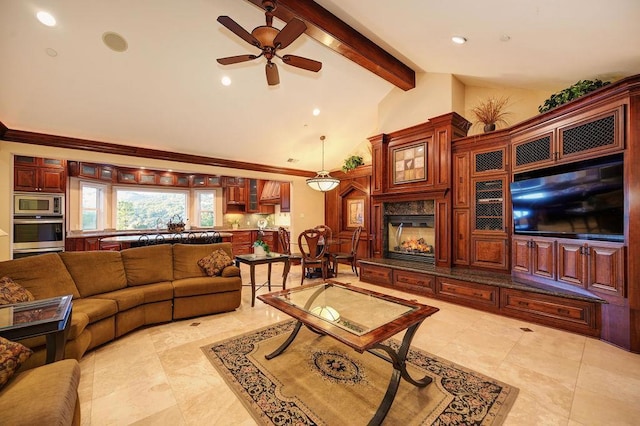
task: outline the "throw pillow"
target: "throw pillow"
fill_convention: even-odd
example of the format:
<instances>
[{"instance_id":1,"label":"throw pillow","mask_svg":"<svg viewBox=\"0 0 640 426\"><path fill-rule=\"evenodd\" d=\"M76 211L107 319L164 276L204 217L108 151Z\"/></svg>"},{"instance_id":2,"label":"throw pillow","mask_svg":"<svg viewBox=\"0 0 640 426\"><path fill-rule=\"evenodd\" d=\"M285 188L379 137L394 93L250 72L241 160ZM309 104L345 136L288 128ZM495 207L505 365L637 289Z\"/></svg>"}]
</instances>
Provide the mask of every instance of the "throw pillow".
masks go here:
<instances>
[{"instance_id":1,"label":"throw pillow","mask_svg":"<svg viewBox=\"0 0 640 426\"><path fill-rule=\"evenodd\" d=\"M214 251L209 255L201 259L197 263L204 271L208 276L215 276L220 275L222 271L225 267L233 264L233 260L229 256L224 250L219 249Z\"/></svg>"},{"instance_id":2,"label":"throw pillow","mask_svg":"<svg viewBox=\"0 0 640 426\"><path fill-rule=\"evenodd\" d=\"M30 357L33 351L22 344L8 340L0 336L0 388L3 387L19 367Z\"/></svg>"},{"instance_id":3,"label":"throw pillow","mask_svg":"<svg viewBox=\"0 0 640 426\"><path fill-rule=\"evenodd\" d=\"M31 301L35 300L34 296L26 289L16 283L10 278L5 276L5 277L0 278L0 305L11 304Z\"/></svg>"}]
</instances>

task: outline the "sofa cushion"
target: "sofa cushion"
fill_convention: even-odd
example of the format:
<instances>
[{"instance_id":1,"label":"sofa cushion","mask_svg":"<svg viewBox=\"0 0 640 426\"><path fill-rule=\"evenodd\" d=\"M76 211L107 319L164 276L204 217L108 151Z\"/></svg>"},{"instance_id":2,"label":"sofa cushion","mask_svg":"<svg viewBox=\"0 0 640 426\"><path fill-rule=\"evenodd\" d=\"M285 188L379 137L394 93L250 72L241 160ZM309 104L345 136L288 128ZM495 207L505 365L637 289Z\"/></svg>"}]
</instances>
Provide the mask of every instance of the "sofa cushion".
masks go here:
<instances>
[{"instance_id":1,"label":"sofa cushion","mask_svg":"<svg viewBox=\"0 0 640 426\"><path fill-rule=\"evenodd\" d=\"M60 253L60 256L68 269L77 287L81 297L88 297L94 295L116 290L126 287L126 276L120 252L114 251L87 251L83 252L68 252Z\"/></svg>"},{"instance_id":2,"label":"sofa cushion","mask_svg":"<svg viewBox=\"0 0 640 426\"><path fill-rule=\"evenodd\" d=\"M233 266L228 266L223 269L221 275L223 277L241 277L240 268L237 267L232 265Z\"/></svg>"},{"instance_id":3,"label":"sofa cushion","mask_svg":"<svg viewBox=\"0 0 640 426\"><path fill-rule=\"evenodd\" d=\"M6 276L10 277L32 293L35 299L42 299L71 294L74 299L81 297L74 281L58 253L50 253L36 256L32 256L0 262L0 276Z\"/></svg>"},{"instance_id":4,"label":"sofa cushion","mask_svg":"<svg viewBox=\"0 0 640 426\"><path fill-rule=\"evenodd\" d=\"M76 315L76 312L80 312L86 314L89 319L89 324L92 324L109 317L115 316L118 310L117 302L113 300L108 299L92 298L85 298L74 301L73 310L73 315Z\"/></svg>"},{"instance_id":5,"label":"sofa cushion","mask_svg":"<svg viewBox=\"0 0 640 426\"><path fill-rule=\"evenodd\" d=\"M34 300L34 296L26 289L13 281L11 278L5 276L5 277L0 278L0 305L9 304L32 301Z\"/></svg>"},{"instance_id":6,"label":"sofa cushion","mask_svg":"<svg viewBox=\"0 0 640 426\"><path fill-rule=\"evenodd\" d=\"M127 249L121 251L122 260L124 265L128 286L137 286L151 283L164 282L173 280L173 253L171 244L159 244L150 246Z\"/></svg>"},{"instance_id":7,"label":"sofa cushion","mask_svg":"<svg viewBox=\"0 0 640 426\"><path fill-rule=\"evenodd\" d=\"M233 265L233 261L225 251L218 248L208 255L198 260L197 264L201 267L208 276L219 276L222 272L225 267Z\"/></svg>"},{"instance_id":8,"label":"sofa cushion","mask_svg":"<svg viewBox=\"0 0 640 426\"><path fill-rule=\"evenodd\" d=\"M173 244L173 251L174 280L197 277L207 277L206 273L198 266L197 261L210 254L215 250L220 249L224 250L229 257L233 259L232 247L231 243L215 243L213 244Z\"/></svg>"},{"instance_id":9,"label":"sofa cushion","mask_svg":"<svg viewBox=\"0 0 640 426\"><path fill-rule=\"evenodd\" d=\"M33 351L27 347L19 343L8 340L0 336L0 389L4 386L15 372L31 355Z\"/></svg>"},{"instance_id":10,"label":"sofa cushion","mask_svg":"<svg viewBox=\"0 0 640 426\"><path fill-rule=\"evenodd\" d=\"M193 278L189 278L173 281L174 293L174 297L184 297L234 291L239 291L242 287L242 280L238 277L231 277L227 278L223 277L197 277Z\"/></svg>"},{"instance_id":11,"label":"sofa cushion","mask_svg":"<svg viewBox=\"0 0 640 426\"><path fill-rule=\"evenodd\" d=\"M19 373L2 389L2 394L0 398L0 417L4 425L69 425L74 424L74 415L76 411L77 394L80 378L80 367L76 360L66 359Z\"/></svg>"}]
</instances>

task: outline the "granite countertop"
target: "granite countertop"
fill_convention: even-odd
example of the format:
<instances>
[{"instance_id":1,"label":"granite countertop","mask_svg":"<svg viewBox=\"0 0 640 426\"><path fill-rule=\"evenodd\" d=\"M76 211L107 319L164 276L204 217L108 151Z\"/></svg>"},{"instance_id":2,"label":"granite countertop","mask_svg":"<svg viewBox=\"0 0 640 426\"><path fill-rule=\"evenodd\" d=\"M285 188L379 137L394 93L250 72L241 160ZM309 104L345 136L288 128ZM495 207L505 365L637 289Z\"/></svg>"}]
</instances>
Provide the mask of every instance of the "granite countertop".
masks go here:
<instances>
[{"instance_id":1,"label":"granite countertop","mask_svg":"<svg viewBox=\"0 0 640 426\"><path fill-rule=\"evenodd\" d=\"M388 266L396 269L427 274L470 282L537 293L563 297L572 299L606 304L608 302L600 297L586 290L571 286L558 283L554 286L540 283L534 283L514 281L511 275L487 271L475 270L460 268L454 268L438 267L430 264L392 259L378 258L358 259L359 262L376 266Z\"/></svg>"},{"instance_id":2,"label":"granite countertop","mask_svg":"<svg viewBox=\"0 0 640 426\"><path fill-rule=\"evenodd\" d=\"M68 231L65 238L107 237L116 236L125 236L156 235L175 234L165 229L157 230L153 229L148 230L113 230L91 231ZM256 227L249 227L234 229L230 227L220 226L222 227L206 228L193 228L189 231L184 231L185 233L192 232L205 232L209 231L222 232L236 232L257 231L260 229ZM278 227L269 227L264 229L264 231L271 232L278 232Z\"/></svg>"}]
</instances>

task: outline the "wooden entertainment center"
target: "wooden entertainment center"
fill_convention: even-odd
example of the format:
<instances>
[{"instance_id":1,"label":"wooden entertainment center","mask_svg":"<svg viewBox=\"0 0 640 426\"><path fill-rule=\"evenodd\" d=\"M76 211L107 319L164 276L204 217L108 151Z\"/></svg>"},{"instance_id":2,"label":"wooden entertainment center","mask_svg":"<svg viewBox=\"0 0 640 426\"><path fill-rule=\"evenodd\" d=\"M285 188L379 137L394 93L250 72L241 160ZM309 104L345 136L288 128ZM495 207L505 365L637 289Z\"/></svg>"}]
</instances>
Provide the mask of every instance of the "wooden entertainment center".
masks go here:
<instances>
[{"instance_id":1,"label":"wooden entertainment center","mask_svg":"<svg viewBox=\"0 0 640 426\"><path fill-rule=\"evenodd\" d=\"M367 233L369 257L360 260L362 281L410 291L599 338L631 351L640 353L640 242L637 229L640 224L640 92L639 75L621 80L559 107L503 130L467 137L468 121L453 112L411 128L370 138L373 158L369 187ZM593 159L603 159L612 156L623 159L624 222L621 234L613 240L590 235L587 239L514 234L510 185L521 173L564 165L568 167ZM384 242L389 238L384 227L385 203L435 200L435 266L386 258ZM328 195L327 206L336 206L342 189L350 186L347 174L336 195ZM425 171L408 169L421 166L421 158L414 162L420 148L425 150ZM333 210L327 210L327 224L336 221ZM399 161L408 149L411 160Z\"/></svg>"}]
</instances>

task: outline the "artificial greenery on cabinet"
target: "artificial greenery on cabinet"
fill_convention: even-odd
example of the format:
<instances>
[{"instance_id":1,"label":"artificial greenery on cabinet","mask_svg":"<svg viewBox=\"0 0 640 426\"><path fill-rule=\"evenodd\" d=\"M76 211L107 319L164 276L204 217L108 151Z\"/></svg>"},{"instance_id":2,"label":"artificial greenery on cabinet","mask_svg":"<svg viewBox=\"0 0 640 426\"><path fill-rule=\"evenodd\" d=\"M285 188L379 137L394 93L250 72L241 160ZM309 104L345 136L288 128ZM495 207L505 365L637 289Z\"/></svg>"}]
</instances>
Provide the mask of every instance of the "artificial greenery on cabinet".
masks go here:
<instances>
[{"instance_id":1,"label":"artificial greenery on cabinet","mask_svg":"<svg viewBox=\"0 0 640 426\"><path fill-rule=\"evenodd\" d=\"M546 112L556 107L578 98L588 93L610 84L610 82L604 82L598 79L593 80L581 80L571 86L551 95L543 104L538 107L539 112L542 113Z\"/></svg>"}]
</instances>

